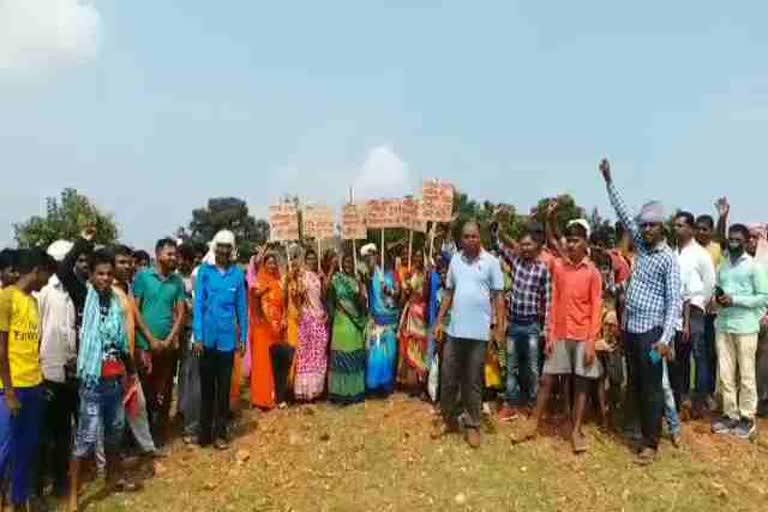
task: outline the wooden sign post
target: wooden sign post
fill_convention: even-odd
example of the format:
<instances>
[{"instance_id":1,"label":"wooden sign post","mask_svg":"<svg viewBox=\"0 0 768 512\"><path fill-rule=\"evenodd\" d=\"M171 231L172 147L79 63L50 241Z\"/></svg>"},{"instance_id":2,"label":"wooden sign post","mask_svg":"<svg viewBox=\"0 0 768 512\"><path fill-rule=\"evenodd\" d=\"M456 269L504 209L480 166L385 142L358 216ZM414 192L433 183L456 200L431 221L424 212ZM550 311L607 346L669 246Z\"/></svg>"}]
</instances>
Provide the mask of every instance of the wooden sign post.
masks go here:
<instances>
[{"instance_id":1,"label":"wooden sign post","mask_svg":"<svg viewBox=\"0 0 768 512\"><path fill-rule=\"evenodd\" d=\"M366 219L367 227L373 229L381 229L381 245L380 250L382 267L384 266L385 240L385 229L390 228L396 228L400 227L400 222L401 200L397 199L388 199L386 200L371 200L366 203Z\"/></svg>"},{"instance_id":2,"label":"wooden sign post","mask_svg":"<svg viewBox=\"0 0 768 512\"><path fill-rule=\"evenodd\" d=\"M286 202L269 207L270 242L286 242L299 240L299 230L298 211L296 205L290 202Z\"/></svg>"},{"instance_id":3,"label":"wooden sign post","mask_svg":"<svg viewBox=\"0 0 768 512\"><path fill-rule=\"evenodd\" d=\"M430 180L423 183L422 194L422 212L424 220L432 222L430 233L430 242L429 255L430 261L433 257L435 232L438 223L450 223L453 215L453 206L455 191L453 184L436 180Z\"/></svg>"},{"instance_id":4,"label":"wooden sign post","mask_svg":"<svg viewBox=\"0 0 768 512\"><path fill-rule=\"evenodd\" d=\"M367 232L365 215L365 211L364 207L350 203L344 206L342 210L341 229L342 239L352 241L353 253L353 262L356 272L358 267L357 256L357 252L356 239L367 239ZM350 197L352 196L350 191Z\"/></svg>"},{"instance_id":5,"label":"wooden sign post","mask_svg":"<svg viewBox=\"0 0 768 512\"><path fill-rule=\"evenodd\" d=\"M409 231L408 260L408 268L410 269L412 265L413 239L415 232L426 232L426 222L423 218L423 208L421 202L411 197L407 197L401 201L400 220L400 226Z\"/></svg>"}]
</instances>

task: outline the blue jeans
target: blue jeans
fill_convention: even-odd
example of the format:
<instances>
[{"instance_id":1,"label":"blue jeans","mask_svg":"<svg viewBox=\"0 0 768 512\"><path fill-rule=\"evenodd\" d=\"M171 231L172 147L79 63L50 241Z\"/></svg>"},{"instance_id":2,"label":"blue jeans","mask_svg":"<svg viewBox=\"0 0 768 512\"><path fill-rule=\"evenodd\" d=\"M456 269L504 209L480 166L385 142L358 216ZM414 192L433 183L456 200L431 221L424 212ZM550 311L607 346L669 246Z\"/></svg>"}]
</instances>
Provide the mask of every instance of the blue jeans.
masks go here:
<instances>
[{"instance_id":1,"label":"blue jeans","mask_svg":"<svg viewBox=\"0 0 768 512\"><path fill-rule=\"evenodd\" d=\"M664 414L668 423L670 434L675 435L679 434L681 431L681 425L676 406L675 397L670 383L668 365L666 361L663 361L663 371L662 384L664 395Z\"/></svg>"},{"instance_id":2,"label":"blue jeans","mask_svg":"<svg viewBox=\"0 0 768 512\"><path fill-rule=\"evenodd\" d=\"M21 408L16 416L12 415L6 405L4 392L0 391L0 475L6 476L6 472L10 469L11 481L11 502L17 506L25 504L29 497L31 491L32 475L32 466L36 458L43 415L44 391L42 385L32 387L15 389Z\"/></svg>"},{"instance_id":3,"label":"blue jeans","mask_svg":"<svg viewBox=\"0 0 768 512\"><path fill-rule=\"evenodd\" d=\"M511 324L507 334L507 378L505 399L508 404L520 406L526 404L533 406L536 402L539 387L540 369L539 361L540 357L539 343L541 332L540 325L535 322L527 325Z\"/></svg>"},{"instance_id":4,"label":"blue jeans","mask_svg":"<svg viewBox=\"0 0 768 512\"><path fill-rule=\"evenodd\" d=\"M102 434L105 450L109 453L116 452L121 445L125 422L125 413L123 403L123 388L122 379L116 378L114 379L100 379L97 385L87 385L81 382L79 390L79 413L73 455L78 458L85 458L95 451Z\"/></svg>"}]
</instances>

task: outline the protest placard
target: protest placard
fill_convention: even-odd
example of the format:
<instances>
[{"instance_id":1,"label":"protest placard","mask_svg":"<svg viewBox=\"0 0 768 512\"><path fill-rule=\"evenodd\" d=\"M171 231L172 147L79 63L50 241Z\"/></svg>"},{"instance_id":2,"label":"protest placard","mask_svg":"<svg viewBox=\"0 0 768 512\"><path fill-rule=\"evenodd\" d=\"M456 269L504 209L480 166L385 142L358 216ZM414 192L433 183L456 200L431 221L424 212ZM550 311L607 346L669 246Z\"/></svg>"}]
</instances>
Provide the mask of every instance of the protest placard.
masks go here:
<instances>
[{"instance_id":1,"label":"protest placard","mask_svg":"<svg viewBox=\"0 0 768 512\"><path fill-rule=\"evenodd\" d=\"M361 206L353 204L346 204L342 210L342 238L346 240L367 239L367 231L365 217L365 209Z\"/></svg>"},{"instance_id":2,"label":"protest placard","mask_svg":"<svg viewBox=\"0 0 768 512\"><path fill-rule=\"evenodd\" d=\"M422 216L425 221L442 222L451 222L453 211L454 189L452 184L435 180L424 181L422 192Z\"/></svg>"},{"instance_id":3,"label":"protest placard","mask_svg":"<svg viewBox=\"0 0 768 512\"><path fill-rule=\"evenodd\" d=\"M299 240L299 232L298 211L295 204L286 202L269 208L270 241L274 242L291 241Z\"/></svg>"},{"instance_id":4,"label":"protest placard","mask_svg":"<svg viewBox=\"0 0 768 512\"><path fill-rule=\"evenodd\" d=\"M335 233L335 217L332 209L321 205L308 205L303 207L302 212L303 235L305 238L326 239L333 238Z\"/></svg>"},{"instance_id":5,"label":"protest placard","mask_svg":"<svg viewBox=\"0 0 768 512\"><path fill-rule=\"evenodd\" d=\"M427 221L423 218L421 201L408 197L401 201L400 214L400 227L402 227L414 231L423 233L427 231Z\"/></svg>"},{"instance_id":6,"label":"protest placard","mask_svg":"<svg viewBox=\"0 0 768 512\"><path fill-rule=\"evenodd\" d=\"M400 216L401 200L397 199L388 199L384 200L371 200L366 203L366 224L369 229L375 229L396 228L400 227L401 218Z\"/></svg>"}]
</instances>

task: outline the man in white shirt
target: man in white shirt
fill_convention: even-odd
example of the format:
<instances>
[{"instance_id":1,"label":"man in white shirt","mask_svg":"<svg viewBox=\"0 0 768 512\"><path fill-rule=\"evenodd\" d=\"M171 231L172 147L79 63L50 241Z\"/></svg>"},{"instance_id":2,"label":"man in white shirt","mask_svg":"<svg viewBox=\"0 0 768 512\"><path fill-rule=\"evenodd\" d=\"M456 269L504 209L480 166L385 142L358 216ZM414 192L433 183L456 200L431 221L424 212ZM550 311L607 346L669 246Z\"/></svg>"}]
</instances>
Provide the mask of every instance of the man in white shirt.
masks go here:
<instances>
[{"instance_id":1,"label":"man in white shirt","mask_svg":"<svg viewBox=\"0 0 768 512\"><path fill-rule=\"evenodd\" d=\"M57 276L53 275L46 286L41 290L38 297L41 331L40 359L46 393L44 423L40 448L39 470L37 476L37 491L41 492L47 478L52 478L55 494L60 497L67 496L69 458L71 449L72 423L76 408L77 398L77 387L74 374L77 354L75 306L69 294ZM74 244L63 240L52 243L47 252L60 264Z\"/></svg>"},{"instance_id":2,"label":"man in white shirt","mask_svg":"<svg viewBox=\"0 0 768 512\"><path fill-rule=\"evenodd\" d=\"M714 375L705 370L714 356L712 352L714 348L705 342L705 326L706 310L714 292L716 280L714 264L708 251L695 240L695 218L691 213L683 211L676 214L674 221L674 229L677 242L677 252L681 273L683 304L681 320L675 342L675 359L670 364L670 378L677 405L683 419L690 416L692 406L688 396L691 386L691 352L696 363L695 406L696 411L702 411L714 386Z\"/></svg>"}]
</instances>

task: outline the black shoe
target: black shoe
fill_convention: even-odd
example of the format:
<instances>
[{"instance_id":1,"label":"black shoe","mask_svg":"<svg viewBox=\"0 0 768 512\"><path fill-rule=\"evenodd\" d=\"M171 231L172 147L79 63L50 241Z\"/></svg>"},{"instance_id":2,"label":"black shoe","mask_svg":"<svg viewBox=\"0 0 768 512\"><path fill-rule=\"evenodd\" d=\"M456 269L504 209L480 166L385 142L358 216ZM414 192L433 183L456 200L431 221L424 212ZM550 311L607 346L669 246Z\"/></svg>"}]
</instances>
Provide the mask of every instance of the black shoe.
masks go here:
<instances>
[{"instance_id":1,"label":"black shoe","mask_svg":"<svg viewBox=\"0 0 768 512\"><path fill-rule=\"evenodd\" d=\"M741 418L736 426L732 429L731 433L735 436L741 439L746 440L750 440L756 435L757 431L756 421L746 418Z\"/></svg>"},{"instance_id":2,"label":"black shoe","mask_svg":"<svg viewBox=\"0 0 768 512\"><path fill-rule=\"evenodd\" d=\"M731 434L740 421L724 416L719 419L713 423L712 428L712 432L720 435Z\"/></svg>"}]
</instances>

